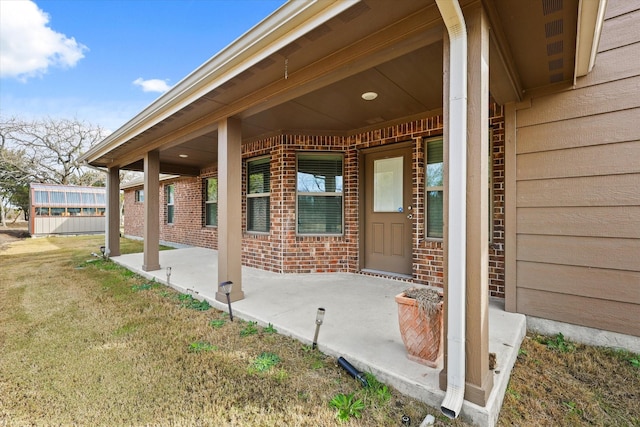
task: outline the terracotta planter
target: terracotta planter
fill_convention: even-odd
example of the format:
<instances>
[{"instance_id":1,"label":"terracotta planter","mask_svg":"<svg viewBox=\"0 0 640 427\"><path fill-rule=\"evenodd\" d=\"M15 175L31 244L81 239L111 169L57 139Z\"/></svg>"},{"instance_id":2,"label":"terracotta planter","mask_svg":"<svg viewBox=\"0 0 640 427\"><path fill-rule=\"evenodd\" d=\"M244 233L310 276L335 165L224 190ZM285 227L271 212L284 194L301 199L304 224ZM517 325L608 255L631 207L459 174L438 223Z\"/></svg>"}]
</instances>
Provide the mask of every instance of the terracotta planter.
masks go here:
<instances>
[{"instance_id":1,"label":"terracotta planter","mask_svg":"<svg viewBox=\"0 0 640 427\"><path fill-rule=\"evenodd\" d=\"M438 367L442 354L443 316L442 306L443 302L439 302L437 314L428 318L423 314L421 314L416 299L404 297L404 292L395 296L398 307L398 316L401 335L407 351L407 357L412 360L430 367Z\"/></svg>"}]
</instances>

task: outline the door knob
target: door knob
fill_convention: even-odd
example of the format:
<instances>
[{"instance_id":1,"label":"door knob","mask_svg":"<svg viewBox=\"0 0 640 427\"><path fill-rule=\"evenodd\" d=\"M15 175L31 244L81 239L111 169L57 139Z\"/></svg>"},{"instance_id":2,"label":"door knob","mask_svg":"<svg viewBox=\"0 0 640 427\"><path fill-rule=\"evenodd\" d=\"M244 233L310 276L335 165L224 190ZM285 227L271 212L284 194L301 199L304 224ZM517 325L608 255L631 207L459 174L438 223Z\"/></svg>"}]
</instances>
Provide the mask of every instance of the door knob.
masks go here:
<instances>
[{"instance_id":1,"label":"door knob","mask_svg":"<svg viewBox=\"0 0 640 427\"><path fill-rule=\"evenodd\" d=\"M414 215L411 214L407 215L408 220L409 219L412 219L414 217L412 216Z\"/></svg>"}]
</instances>

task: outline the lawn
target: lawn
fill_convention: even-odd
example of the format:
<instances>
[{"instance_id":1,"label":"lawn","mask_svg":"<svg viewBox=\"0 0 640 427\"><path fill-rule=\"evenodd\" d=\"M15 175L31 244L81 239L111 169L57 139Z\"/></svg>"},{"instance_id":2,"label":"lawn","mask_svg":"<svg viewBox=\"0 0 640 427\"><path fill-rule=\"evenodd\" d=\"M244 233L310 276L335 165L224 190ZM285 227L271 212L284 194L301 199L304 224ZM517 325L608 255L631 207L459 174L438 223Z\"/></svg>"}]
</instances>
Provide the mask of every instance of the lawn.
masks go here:
<instances>
[{"instance_id":1,"label":"lawn","mask_svg":"<svg viewBox=\"0 0 640 427\"><path fill-rule=\"evenodd\" d=\"M27 239L0 250L0 425L199 425L222 426L399 426L402 415L408 415L416 427L429 412L437 417L436 425L466 425L458 420L452 423L432 409L385 386L369 375L370 388L364 388L337 365L336 360L295 340L278 334L274 328L241 321L229 322L227 315L185 295L144 279L111 263L89 255L100 246L102 236ZM640 424L640 368L635 354L573 344L560 337L528 336L519 354L498 424L503 425L636 425ZM142 243L122 239L123 252L140 252Z\"/></svg>"}]
</instances>

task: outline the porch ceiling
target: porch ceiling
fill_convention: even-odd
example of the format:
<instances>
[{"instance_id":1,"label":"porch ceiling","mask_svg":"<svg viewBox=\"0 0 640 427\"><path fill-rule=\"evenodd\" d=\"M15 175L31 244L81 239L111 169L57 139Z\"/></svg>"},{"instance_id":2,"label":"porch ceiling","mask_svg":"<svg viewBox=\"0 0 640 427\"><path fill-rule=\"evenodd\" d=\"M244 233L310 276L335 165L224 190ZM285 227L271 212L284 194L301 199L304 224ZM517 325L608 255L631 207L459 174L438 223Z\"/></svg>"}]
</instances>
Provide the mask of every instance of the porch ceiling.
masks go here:
<instances>
[{"instance_id":1,"label":"porch ceiling","mask_svg":"<svg viewBox=\"0 0 640 427\"><path fill-rule=\"evenodd\" d=\"M106 140L103 149L87 159L92 165L141 170L143 154L151 149L160 150L161 173L196 175L201 168L217 164L217 121L230 116L241 118L243 140L247 141L284 132L315 134L346 135L432 112L439 112L442 107L442 57L444 28L434 0L399 0L391 1L363 0L328 20L312 25L304 34L244 69L238 64L238 71L225 81L215 79L195 96L176 97L171 91L158 100L155 115L145 118L147 125L136 128L125 126ZM578 0L533 0L524 2L508 0L482 0L491 26L490 71L490 92L499 103L518 100L525 91L572 80L574 71ZM374 101L363 101L361 94L368 91L379 93ZM463 10L479 1L461 1ZM185 84L197 71L176 86ZM187 93L191 88L185 87L181 93Z\"/></svg>"}]
</instances>

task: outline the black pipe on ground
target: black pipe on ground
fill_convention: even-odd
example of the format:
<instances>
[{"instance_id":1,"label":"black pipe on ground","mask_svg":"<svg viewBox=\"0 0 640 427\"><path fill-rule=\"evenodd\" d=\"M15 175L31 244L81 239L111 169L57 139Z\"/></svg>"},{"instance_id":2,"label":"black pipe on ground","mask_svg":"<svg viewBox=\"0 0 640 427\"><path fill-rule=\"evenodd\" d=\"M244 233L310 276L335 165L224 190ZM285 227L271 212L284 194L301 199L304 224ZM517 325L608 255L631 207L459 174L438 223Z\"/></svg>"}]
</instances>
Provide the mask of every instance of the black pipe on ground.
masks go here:
<instances>
[{"instance_id":1,"label":"black pipe on ground","mask_svg":"<svg viewBox=\"0 0 640 427\"><path fill-rule=\"evenodd\" d=\"M357 379L361 382L364 387L368 387L367 381L363 373L359 371L345 359L342 357L338 357L338 364L350 374L353 378Z\"/></svg>"}]
</instances>

